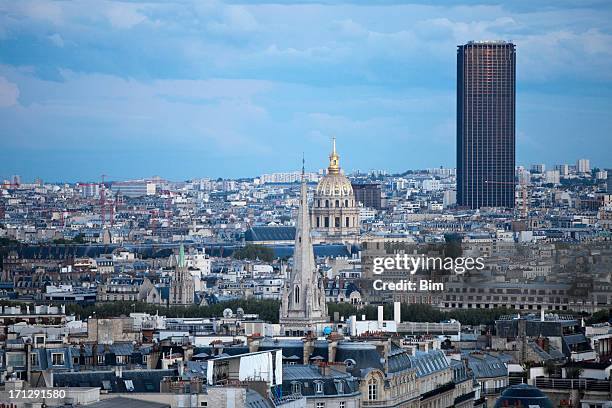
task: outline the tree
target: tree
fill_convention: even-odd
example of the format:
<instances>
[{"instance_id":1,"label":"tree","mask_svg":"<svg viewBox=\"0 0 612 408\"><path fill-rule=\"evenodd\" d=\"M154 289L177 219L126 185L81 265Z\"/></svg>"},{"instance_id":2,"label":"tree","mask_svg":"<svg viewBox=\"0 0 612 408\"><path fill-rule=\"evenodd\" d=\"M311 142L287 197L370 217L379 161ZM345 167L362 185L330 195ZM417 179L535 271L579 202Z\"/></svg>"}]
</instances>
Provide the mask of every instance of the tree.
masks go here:
<instances>
[{"instance_id":1,"label":"tree","mask_svg":"<svg viewBox=\"0 0 612 408\"><path fill-rule=\"evenodd\" d=\"M459 234L450 233L444 235L445 243L445 256L455 259L462 256L462 249L461 245L462 239Z\"/></svg>"},{"instance_id":2,"label":"tree","mask_svg":"<svg viewBox=\"0 0 612 408\"><path fill-rule=\"evenodd\" d=\"M583 368L575 366L568 366L570 367L566 367L566 378L573 379L578 379L583 372Z\"/></svg>"},{"instance_id":3,"label":"tree","mask_svg":"<svg viewBox=\"0 0 612 408\"><path fill-rule=\"evenodd\" d=\"M237 308L242 308L246 314L258 314L261 319L273 323L278 323L280 305L280 301L265 299L261 300L255 299L238 299L230 301L221 302L205 306L192 305L187 307L177 306L168 307L159 305L148 304L143 302L131 302L121 301L86 305L72 304L66 305L66 313L77 315L85 318L90 316L107 317L126 316L133 312L154 314L158 313L170 317L195 317L200 318L221 317L224 309L229 308L236 312Z\"/></svg>"},{"instance_id":4,"label":"tree","mask_svg":"<svg viewBox=\"0 0 612 408\"><path fill-rule=\"evenodd\" d=\"M262 245L252 244L248 244L244 247L236 249L233 253L233 257L236 259L241 259L260 260L266 262L272 262L275 258L273 249L269 247Z\"/></svg>"}]
</instances>

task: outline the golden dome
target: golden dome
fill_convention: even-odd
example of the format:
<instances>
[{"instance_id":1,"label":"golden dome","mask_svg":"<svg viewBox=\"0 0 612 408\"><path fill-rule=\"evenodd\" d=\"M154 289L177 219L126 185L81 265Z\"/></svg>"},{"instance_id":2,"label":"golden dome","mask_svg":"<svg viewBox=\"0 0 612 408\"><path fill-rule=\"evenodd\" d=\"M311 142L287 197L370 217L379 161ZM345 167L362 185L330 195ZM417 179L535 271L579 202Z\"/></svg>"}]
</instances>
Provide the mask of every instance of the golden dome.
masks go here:
<instances>
[{"instance_id":1,"label":"golden dome","mask_svg":"<svg viewBox=\"0 0 612 408\"><path fill-rule=\"evenodd\" d=\"M340 172L339 160L339 156L336 151L336 147L335 138L333 138L333 144L332 151L329 157L330 161L328 169L328 174L321 179L318 184L316 190L316 194L319 196L342 197L353 196L353 189L350 180Z\"/></svg>"},{"instance_id":2,"label":"golden dome","mask_svg":"<svg viewBox=\"0 0 612 408\"><path fill-rule=\"evenodd\" d=\"M353 195L353 189L351 183L346 176L339 174L329 174L322 178L319 182L316 189L316 194L319 196L348 197Z\"/></svg>"}]
</instances>

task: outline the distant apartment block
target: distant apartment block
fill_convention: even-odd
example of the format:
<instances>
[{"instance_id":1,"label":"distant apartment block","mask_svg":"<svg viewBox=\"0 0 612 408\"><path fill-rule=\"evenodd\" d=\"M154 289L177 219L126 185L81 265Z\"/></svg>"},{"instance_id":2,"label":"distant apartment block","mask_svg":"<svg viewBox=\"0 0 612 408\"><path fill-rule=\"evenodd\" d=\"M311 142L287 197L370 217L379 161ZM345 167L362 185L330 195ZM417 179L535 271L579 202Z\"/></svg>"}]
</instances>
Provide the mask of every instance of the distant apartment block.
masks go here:
<instances>
[{"instance_id":1,"label":"distant apartment block","mask_svg":"<svg viewBox=\"0 0 612 408\"><path fill-rule=\"evenodd\" d=\"M113 195L119 193L125 197L140 197L150 195L154 195L156 191L156 184L151 182L138 180L140 181L113 182L111 186L111 191Z\"/></svg>"},{"instance_id":2,"label":"distant apartment block","mask_svg":"<svg viewBox=\"0 0 612 408\"><path fill-rule=\"evenodd\" d=\"M576 168L578 173L590 173L591 169L590 168L590 160L588 159L579 159L576 164Z\"/></svg>"},{"instance_id":3,"label":"distant apartment block","mask_svg":"<svg viewBox=\"0 0 612 408\"><path fill-rule=\"evenodd\" d=\"M352 185L355 196L355 200L362 205L367 208L373 208L379 210L382 208L381 201L381 188L380 184L372 183L353 183Z\"/></svg>"},{"instance_id":4,"label":"distant apartment block","mask_svg":"<svg viewBox=\"0 0 612 408\"><path fill-rule=\"evenodd\" d=\"M260 180L261 184L274 183L292 183L301 181L302 174L299 170L295 172L288 172L278 173L264 174L260 176ZM305 173L305 177L307 182L317 182L319 179L319 175L316 173Z\"/></svg>"}]
</instances>

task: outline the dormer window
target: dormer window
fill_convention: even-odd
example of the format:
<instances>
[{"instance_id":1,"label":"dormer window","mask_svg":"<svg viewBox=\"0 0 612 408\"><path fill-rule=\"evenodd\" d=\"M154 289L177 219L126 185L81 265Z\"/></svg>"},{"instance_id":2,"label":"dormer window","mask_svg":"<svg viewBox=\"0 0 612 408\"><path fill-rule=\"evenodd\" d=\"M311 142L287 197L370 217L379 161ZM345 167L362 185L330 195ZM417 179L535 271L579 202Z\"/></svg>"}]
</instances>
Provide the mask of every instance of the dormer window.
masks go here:
<instances>
[{"instance_id":1,"label":"dormer window","mask_svg":"<svg viewBox=\"0 0 612 408\"><path fill-rule=\"evenodd\" d=\"M343 394L344 392L343 382L340 380L335 380L335 384L336 390L338 394Z\"/></svg>"},{"instance_id":2,"label":"dormer window","mask_svg":"<svg viewBox=\"0 0 612 408\"><path fill-rule=\"evenodd\" d=\"M293 394L301 394L301 384L298 382L292 382L291 385L291 389Z\"/></svg>"},{"instance_id":3,"label":"dormer window","mask_svg":"<svg viewBox=\"0 0 612 408\"><path fill-rule=\"evenodd\" d=\"M315 389L315 393L323 393L323 382L319 381L317 381L314 383Z\"/></svg>"}]
</instances>

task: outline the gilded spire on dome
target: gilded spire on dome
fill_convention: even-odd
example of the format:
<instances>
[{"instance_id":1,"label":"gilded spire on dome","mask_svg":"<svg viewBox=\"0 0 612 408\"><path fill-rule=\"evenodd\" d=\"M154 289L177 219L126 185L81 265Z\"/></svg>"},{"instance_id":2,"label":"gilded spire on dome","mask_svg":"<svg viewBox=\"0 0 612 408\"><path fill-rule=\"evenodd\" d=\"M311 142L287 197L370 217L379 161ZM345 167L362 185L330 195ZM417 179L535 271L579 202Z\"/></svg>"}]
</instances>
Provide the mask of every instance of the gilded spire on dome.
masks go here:
<instances>
[{"instance_id":1,"label":"gilded spire on dome","mask_svg":"<svg viewBox=\"0 0 612 408\"><path fill-rule=\"evenodd\" d=\"M333 143L332 152L329 157L330 161L330 163L328 169L328 173L331 174L339 174L340 170L339 161L339 156L336 152L336 139L337 138L333 137Z\"/></svg>"}]
</instances>

